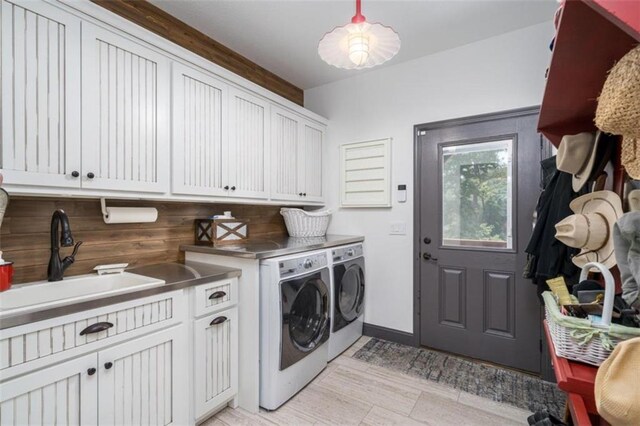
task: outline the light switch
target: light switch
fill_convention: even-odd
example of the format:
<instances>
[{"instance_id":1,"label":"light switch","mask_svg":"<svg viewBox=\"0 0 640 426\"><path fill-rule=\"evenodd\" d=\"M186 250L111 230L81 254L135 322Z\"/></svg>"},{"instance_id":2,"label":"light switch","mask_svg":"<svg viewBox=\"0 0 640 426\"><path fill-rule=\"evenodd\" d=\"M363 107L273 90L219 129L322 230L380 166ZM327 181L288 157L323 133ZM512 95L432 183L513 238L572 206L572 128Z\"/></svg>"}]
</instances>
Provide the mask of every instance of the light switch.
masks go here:
<instances>
[{"instance_id":1,"label":"light switch","mask_svg":"<svg viewBox=\"0 0 640 426\"><path fill-rule=\"evenodd\" d=\"M406 235L406 222L400 221L396 222L391 222L390 225L390 235Z\"/></svg>"}]
</instances>

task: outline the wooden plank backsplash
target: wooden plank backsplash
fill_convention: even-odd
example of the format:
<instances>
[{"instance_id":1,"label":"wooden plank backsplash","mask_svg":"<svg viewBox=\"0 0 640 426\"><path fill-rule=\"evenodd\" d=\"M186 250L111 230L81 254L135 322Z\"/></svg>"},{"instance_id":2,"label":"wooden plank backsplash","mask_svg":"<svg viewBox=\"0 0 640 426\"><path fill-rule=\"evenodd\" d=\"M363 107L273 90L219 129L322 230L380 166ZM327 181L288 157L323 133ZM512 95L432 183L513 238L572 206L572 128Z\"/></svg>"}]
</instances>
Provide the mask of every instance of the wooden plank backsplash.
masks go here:
<instances>
[{"instance_id":1,"label":"wooden plank backsplash","mask_svg":"<svg viewBox=\"0 0 640 426\"><path fill-rule=\"evenodd\" d=\"M264 206L138 201L109 201L107 205L117 207L154 207L158 209L158 220L154 223L132 224L104 224L98 199L12 197L0 229L0 247L4 253L3 258L14 262L15 272L13 283L21 283L46 279L50 250L50 226L52 213L57 209L63 209L68 215L74 241L83 241L73 265L65 272L65 276L90 273L97 264L124 263L140 265L181 260L183 255L179 251L179 245L194 243L194 220L230 210L235 217L249 220L250 239L286 234L286 228L278 206ZM61 248L61 257L71 254L72 248Z\"/></svg>"}]
</instances>

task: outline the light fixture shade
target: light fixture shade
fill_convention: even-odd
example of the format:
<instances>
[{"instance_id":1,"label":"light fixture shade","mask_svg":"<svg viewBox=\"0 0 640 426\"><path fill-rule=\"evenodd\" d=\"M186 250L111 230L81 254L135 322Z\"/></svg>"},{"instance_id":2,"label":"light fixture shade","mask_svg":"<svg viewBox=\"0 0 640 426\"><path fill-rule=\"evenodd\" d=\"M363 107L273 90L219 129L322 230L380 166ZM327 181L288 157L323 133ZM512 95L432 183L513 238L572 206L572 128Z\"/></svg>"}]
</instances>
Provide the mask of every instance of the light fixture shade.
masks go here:
<instances>
[{"instance_id":1,"label":"light fixture shade","mask_svg":"<svg viewBox=\"0 0 640 426\"><path fill-rule=\"evenodd\" d=\"M365 21L357 23L352 22L346 25L337 27L323 36L319 43L318 52L321 59L330 65L345 69L364 69L379 65L391 59L398 53L401 43L398 34L390 27L377 23L369 23Z\"/></svg>"}]
</instances>

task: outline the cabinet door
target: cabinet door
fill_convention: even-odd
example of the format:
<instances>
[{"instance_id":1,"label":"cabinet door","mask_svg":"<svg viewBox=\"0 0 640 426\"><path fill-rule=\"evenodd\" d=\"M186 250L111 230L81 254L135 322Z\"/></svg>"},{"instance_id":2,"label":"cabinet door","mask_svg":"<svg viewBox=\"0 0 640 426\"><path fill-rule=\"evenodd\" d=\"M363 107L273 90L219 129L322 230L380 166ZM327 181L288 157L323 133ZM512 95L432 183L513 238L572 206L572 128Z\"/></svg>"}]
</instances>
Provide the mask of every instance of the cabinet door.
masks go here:
<instances>
[{"instance_id":1,"label":"cabinet door","mask_svg":"<svg viewBox=\"0 0 640 426\"><path fill-rule=\"evenodd\" d=\"M169 170L168 162L169 140L169 94L170 76L168 59L152 50L126 38L93 25L83 22L82 27L82 142L82 188L145 192L166 192L168 188Z\"/></svg>"},{"instance_id":2,"label":"cabinet door","mask_svg":"<svg viewBox=\"0 0 640 426\"><path fill-rule=\"evenodd\" d=\"M301 131L300 126L301 118L289 112L272 105L271 124L271 152L273 169L271 173L271 198L275 200L288 200L303 201L298 170L300 166L300 159Z\"/></svg>"},{"instance_id":3,"label":"cabinet door","mask_svg":"<svg viewBox=\"0 0 640 426\"><path fill-rule=\"evenodd\" d=\"M55 424L81 425L95 425L97 421L97 401L98 373L94 370L92 375L88 369L97 369L97 358L96 354L90 354L5 382L0 385L0 420L2 425Z\"/></svg>"},{"instance_id":4,"label":"cabinet door","mask_svg":"<svg viewBox=\"0 0 640 426\"><path fill-rule=\"evenodd\" d=\"M301 149L301 155L299 172L300 186L304 201L323 202L322 177L323 143L324 143L325 131L323 127L309 122L302 122L302 135L303 141Z\"/></svg>"},{"instance_id":5,"label":"cabinet door","mask_svg":"<svg viewBox=\"0 0 640 426\"><path fill-rule=\"evenodd\" d=\"M185 424L188 413L184 380L186 376L184 350L185 352L184 326L178 326L127 342L99 352L98 356L100 381L98 390L99 396L99 425L131 425L135 424L176 425Z\"/></svg>"},{"instance_id":6,"label":"cabinet door","mask_svg":"<svg viewBox=\"0 0 640 426\"><path fill-rule=\"evenodd\" d=\"M198 418L232 398L237 393L238 377L238 337L237 308L232 308L194 321L195 344L194 351L195 407L196 418Z\"/></svg>"},{"instance_id":7,"label":"cabinet door","mask_svg":"<svg viewBox=\"0 0 640 426\"><path fill-rule=\"evenodd\" d=\"M235 88L230 91L229 111L230 117L230 128L228 144L230 152L228 186L229 184L229 196L252 198L268 198L268 153L269 149L268 136L269 118L268 120L269 104L261 99Z\"/></svg>"},{"instance_id":8,"label":"cabinet door","mask_svg":"<svg viewBox=\"0 0 640 426\"><path fill-rule=\"evenodd\" d=\"M78 123L80 112L80 23L79 19L45 2L23 1L19 0L10 2L2 0L2 133L1 166L5 184L63 187L80 187L80 179L72 175L73 171L80 172L80 129Z\"/></svg>"},{"instance_id":9,"label":"cabinet door","mask_svg":"<svg viewBox=\"0 0 640 426\"><path fill-rule=\"evenodd\" d=\"M173 121L172 192L177 194L198 195L226 195L227 191L222 188L227 184L228 144L222 142L227 140L227 124L228 120L227 109L227 85L211 76L174 62L173 67Z\"/></svg>"}]
</instances>

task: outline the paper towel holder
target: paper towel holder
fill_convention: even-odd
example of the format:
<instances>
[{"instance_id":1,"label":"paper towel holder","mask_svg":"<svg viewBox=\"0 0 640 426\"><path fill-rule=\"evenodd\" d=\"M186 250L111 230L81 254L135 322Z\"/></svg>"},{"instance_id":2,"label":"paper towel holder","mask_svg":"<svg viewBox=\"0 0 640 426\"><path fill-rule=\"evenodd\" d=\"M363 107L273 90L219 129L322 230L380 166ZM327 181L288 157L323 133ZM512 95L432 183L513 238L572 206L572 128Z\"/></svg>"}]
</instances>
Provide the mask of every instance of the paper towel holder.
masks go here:
<instances>
[{"instance_id":1,"label":"paper towel holder","mask_svg":"<svg viewBox=\"0 0 640 426\"><path fill-rule=\"evenodd\" d=\"M108 224L117 223L142 223L157 222L158 212L156 208L118 207L107 208L105 198L101 198L101 210L104 222ZM111 210L117 210L118 214L114 215L117 217L110 217L110 213L115 213Z\"/></svg>"}]
</instances>

